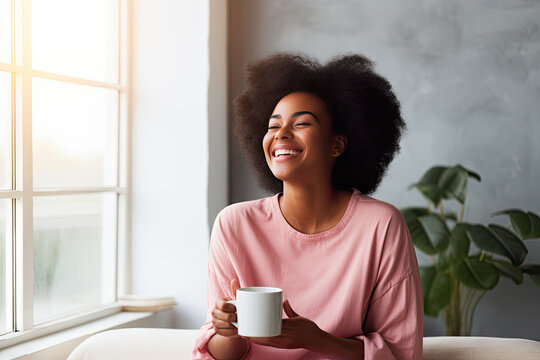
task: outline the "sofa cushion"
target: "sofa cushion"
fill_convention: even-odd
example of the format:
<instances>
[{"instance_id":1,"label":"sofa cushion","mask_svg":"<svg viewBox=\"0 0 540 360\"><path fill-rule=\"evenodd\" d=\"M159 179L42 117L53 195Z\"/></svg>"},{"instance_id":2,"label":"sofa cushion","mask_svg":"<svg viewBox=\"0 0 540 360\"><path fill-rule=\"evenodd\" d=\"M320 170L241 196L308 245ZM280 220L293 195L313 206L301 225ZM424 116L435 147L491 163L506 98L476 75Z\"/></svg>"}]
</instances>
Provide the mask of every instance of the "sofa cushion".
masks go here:
<instances>
[{"instance_id":1,"label":"sofa cushion","mask_svg":"<svg viewBox=\"0 0 540 360\"><path fill-rule=\"evenodd\" d=\"M139 360L148 359L173 360L191 359L191 351L200 330L191 330L144 328L129 328L105 331L92 336L83 341L69 356L68 360ZM424 337L423 360L474 360L478 359L501 360L540 360L540 342L530 340L520 339L485 337L428 337Z\"/></svg>"},{"instance_id":2,"label":"sofa cushion","mask_svg":"<svg viewBox=\"0 0 540 360\"><path fill-rule=\"evenodd\" d=\"M540 360L540 342L530 340L509 338L483 337L443 336L441 337L424 337L423 356L423 360L471 360L476 359L507 360Z\"/></svg>"}]
</instances>

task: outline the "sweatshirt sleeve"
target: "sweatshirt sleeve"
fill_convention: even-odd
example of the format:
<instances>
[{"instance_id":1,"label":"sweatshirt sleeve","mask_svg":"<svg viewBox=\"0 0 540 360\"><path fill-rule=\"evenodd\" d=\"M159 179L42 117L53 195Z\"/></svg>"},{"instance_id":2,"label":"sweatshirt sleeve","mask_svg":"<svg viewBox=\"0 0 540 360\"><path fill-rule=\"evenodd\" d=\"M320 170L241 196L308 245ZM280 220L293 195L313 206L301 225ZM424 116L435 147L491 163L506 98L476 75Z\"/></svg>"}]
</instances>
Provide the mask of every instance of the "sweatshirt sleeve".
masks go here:
<instances>
[{"instance_id":1,"label":"sweatshirt sleeve","mask_svg":"<svg viewBox=\"0 0 540 360\"><path fill-rule=\"evenodd\" d=\"M364 323L364 334L354 337L364 342L364 359L368 360L377 359L421 359L423 342L423 299L417 261L409 231L401 213L396 209L389 221L383 245L380 264L377 276L377 282L374 289Z\"/></svg>"},{"instance_id":2,"label":"sweatshirt sleeve","mask_svg":"<svg viewBox=\"0 0 540 360\"><path fill-rule=\"evenodd\" d=\"M207 275L207 317L206 321L200 329L199 335L194 345L192 352L192 359L214 359L207 349L207 344L210 339L215 333L211 320L212 318L211 312L215 304L216 299L221 298L234 299L230 286L231 279L238 279L234 267L232 266L226 245L223 240L228 237L233 236L234 232L234 223L231 223L232 218L226 214L225 209L217 217L212 230ZM248 348L243 358L247 360L251 351L249 341Z\"/></svg>"}]
</instances>

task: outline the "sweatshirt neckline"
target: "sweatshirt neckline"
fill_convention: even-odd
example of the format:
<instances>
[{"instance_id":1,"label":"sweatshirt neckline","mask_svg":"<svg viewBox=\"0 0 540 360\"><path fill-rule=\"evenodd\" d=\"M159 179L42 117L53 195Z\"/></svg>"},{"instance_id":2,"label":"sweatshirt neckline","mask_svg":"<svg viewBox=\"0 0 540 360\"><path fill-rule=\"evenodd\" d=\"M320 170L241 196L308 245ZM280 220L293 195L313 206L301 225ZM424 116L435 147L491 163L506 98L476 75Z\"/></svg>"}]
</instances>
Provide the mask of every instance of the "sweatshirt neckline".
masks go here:
<instances>
[{"instance_id":1,"label":"sweatshirt neckline","mask_svg":"<svg viewBox=\"0 0 540 360\"><path fill-rule=\"evenodd\" d=\"M357 197L362 196L362 194L356 189L352 189L353 191L349 200L345 213L337 224L332 228L322 232L313 234L309 234L303 233L297 230L290 225L282 214L279 204L279 196L283 194L281 192L274 195L271 202L273 211L276 213L278 221L280 222L282 226L286 228L288 233L295 238L306 241L316 241L325 240L333 237L342 231L348 224L356 208L357 202Z\"/></svg>"}]
</instances>

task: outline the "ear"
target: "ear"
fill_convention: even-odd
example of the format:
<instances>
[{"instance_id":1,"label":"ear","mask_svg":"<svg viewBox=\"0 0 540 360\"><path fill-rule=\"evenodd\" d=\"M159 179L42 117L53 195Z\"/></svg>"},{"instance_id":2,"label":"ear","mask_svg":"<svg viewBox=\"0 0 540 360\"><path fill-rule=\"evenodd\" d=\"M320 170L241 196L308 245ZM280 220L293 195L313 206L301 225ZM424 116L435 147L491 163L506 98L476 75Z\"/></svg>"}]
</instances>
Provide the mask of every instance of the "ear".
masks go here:
<instances>
[{"instance_id":1,"label":"ear","mask_svg":"<svg viewBox=\"0 0 540 360\"><path fill-rule=\"evenodd\" d=\"M342 154L345 150L347 145L347 138L344 134L334 135L332 150L331 148L331 156L336 158Z\"/></svg>"}]
</instances>

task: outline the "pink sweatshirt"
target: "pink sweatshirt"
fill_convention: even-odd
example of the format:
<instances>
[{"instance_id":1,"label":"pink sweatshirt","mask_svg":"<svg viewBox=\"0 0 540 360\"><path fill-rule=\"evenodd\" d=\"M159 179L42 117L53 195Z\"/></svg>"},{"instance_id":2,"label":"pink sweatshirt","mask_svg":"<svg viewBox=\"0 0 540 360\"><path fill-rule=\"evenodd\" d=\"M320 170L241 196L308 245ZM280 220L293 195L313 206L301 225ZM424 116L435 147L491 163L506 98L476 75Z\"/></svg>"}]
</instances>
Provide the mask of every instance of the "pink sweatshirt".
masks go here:
<instances>
[{"instance_id":1,"label":"pink sweatshirt","mask_svg":"<svg viewBox=\"0 0 540 360\"><path fill-rule=\"evenodd\" d=\"M288 299L295 312L313 321L323 330L342 338L355 338L364 342L365 359L422 359L423 301L417 262L409 231L399 210L390 204L372 198L354 190L345 213L339 223L331 229L317 234L304 234L291 227L281 213L277 194L272 197L230 205L218 215L212 231L208 270L208 308L207 321L202 328L193 350L193 359L213 359L206 347L207 342L215 333L211 323L211 311L218 297L233 298L230 288L231 279L238 279L241 287L256 286L279 287L283 289L283 299ZM269 359L323 359L320 355L304 349L279 349L251 344L244 358L260 360Z\"/></svg>"}]
</instances>

